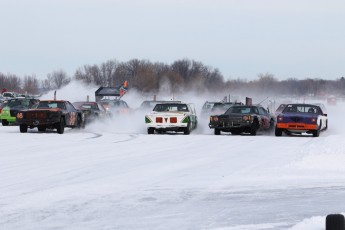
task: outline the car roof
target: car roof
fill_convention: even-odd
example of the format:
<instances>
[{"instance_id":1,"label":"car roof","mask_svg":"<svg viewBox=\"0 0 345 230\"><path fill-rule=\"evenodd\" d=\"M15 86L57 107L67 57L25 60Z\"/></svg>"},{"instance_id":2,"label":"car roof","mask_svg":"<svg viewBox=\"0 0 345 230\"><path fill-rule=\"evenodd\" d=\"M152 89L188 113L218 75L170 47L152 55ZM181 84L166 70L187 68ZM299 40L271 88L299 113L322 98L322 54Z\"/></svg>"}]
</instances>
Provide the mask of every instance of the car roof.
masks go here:
<instances>
[{"instance_id":1,"label":"car roof","mask_svg":"<svg viewBox=\"0 0 345 230\"><path fill-rule=\"evenodd\" d=\"M64 100L40 100L40 102L67 102Z\"/></svg>"}]
</instances>

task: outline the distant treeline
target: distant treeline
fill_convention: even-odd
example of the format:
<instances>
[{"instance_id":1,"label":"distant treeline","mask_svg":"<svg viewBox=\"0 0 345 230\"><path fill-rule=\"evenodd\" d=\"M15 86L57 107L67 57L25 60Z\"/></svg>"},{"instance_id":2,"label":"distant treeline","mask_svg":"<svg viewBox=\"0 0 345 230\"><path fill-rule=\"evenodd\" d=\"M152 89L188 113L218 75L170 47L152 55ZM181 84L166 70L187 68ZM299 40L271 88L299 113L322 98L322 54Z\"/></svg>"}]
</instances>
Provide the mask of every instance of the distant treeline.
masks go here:
<instances>
[{"instance_id":1,"label":"distant treeline","mask_svg":"<svg viewBox=\"0 0 345 230\"><path fill-rule=\"evenodd\" d=\"M249 96L257 94L272 95L322 95L326 94L345 95L345 77L333 80L315 79L309 78L302 80L292 78L285 80L279 80L271 73L259 74L257 80L236 79L224 80L224 77L219 70L205 65L203 63L192 60L185 59L176 61L170 65L162 63L153 63L147 60L142 60L134 59L127 62L119 62L116 60L110 60L98 65L85 65L77 69L74 76L68 76L64 70L53 71L47 75L45 79L39 80L35 75L20 77L14 74L4 74L0 72L0 89L4 89L23 93L38 94L51 90L59 89L74 80L82 81L86 84L92 84L98 86L117 86L128 80L128 88L134 88L143 93L150 92L158 92L161 85L168 82L171 90L177 93L192 90L198 92L211 92L243 93Z\"/></svg>"}]
</instances>

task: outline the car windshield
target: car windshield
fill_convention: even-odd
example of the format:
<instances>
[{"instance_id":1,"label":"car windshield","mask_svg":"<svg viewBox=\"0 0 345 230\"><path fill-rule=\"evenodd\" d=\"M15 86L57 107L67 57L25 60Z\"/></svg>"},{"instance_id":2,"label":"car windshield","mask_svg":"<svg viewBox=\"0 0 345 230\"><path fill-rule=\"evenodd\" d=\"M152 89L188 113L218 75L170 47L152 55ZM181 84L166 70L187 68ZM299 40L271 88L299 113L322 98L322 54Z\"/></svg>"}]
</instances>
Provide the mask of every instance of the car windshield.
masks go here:
<instances>
[{"instance_id":1,"label":"car windshield","mask_svg":"<svg viewBox=\"0 0 345 230\"><path fill-rule=\"evenodd\" d=\"M319 114L320 112L317 106L309 105L297 105L289 104L291 105L287 105L283 112L286 113L306 113Z\"/></svg>"},{"instance_id":2,"label":"car windshield","mask_svg":"<svg viewBox=\"0 0 345 230\"><path fill-rule=\"evenodd\" d=\"M112 105L113 107L128 108L128 106L126 102L122 101L113 101Z\"/></svg>"},{"instance_id":3,"label":"car windshield","mask_svg":"<svg viewBox=\"0 0 345 230\"><path fill-rule=\"evenodd\" d=\"M234 105L230 103L218 103L214 104L214 105L212 109L212 111L219 110L225 111L227 110L232 106Z\"/></svg>"},{"instance_id":4,"label":"car windshield","mask_svg":"<svg viewBox=\"0 0 345 230\"><path fill-rule=\"evenodd\" d=\"M241 114L258 114L258 109L256 107L252 106L232 106L234 107L230 107L226 112L226 114L236 113Z\"/></svg>"},{"instance_id":5,"label":"car windshield","mask_svg":"<svg viewBox=\"0 0 345 230\"><path fill-rule=\"evenodd\" d=\"M36 101L26 100L11 100L7 102L6 105L7 106L11 108L30 108L35 104L34 102Z\"/></svg>"},{"instance_id":6,"label":"car windshield","mask_svg":"<svg viewBox=\"0 0 345 230\"><path fill-rule=\"evenodd\" d=\"M96 103L89 103L77 102L72 104L77 108L82 109L91 109L96 110L97 108L98 110L97 105Z\"/></svg>"},{"instance_id":7,"label":"car windshield","mask_svg":"<svg viewBox=\"0 0 345 230\"><path fill-rule=\"evenodd\" d=\"M189 111L187 105L185 104L158 104L154 107L153 111L160 112L187 112Z\"/></svg>"},{"instance_id":8,"label":"car windshield","mask_svg":"<svg viewBox=\"0 0 345 230\"><path fill-rule=\"evenodd\" d=\"M38 108L56 108L65 109L65 107L64 102L56 101L40 101L37 107Z\"/></svg>"}]
</instances>

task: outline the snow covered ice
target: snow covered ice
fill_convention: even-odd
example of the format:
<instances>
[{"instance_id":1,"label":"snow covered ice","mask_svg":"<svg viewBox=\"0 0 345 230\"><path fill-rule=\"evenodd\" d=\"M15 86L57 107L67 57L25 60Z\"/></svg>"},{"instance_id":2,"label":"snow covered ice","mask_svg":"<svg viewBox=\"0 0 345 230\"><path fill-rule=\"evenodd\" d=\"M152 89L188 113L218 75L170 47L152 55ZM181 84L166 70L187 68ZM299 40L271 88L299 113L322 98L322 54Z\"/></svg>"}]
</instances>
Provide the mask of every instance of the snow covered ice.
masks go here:
<instances>
[{"instance_id":1,"label":"snow covered ice","mask_svg":"<svg viewBox=\"0 0 345 230\"><path fill-rule=\"evenodd\" d=\"M18 126L0 127L1 144L0 161L0 229L152 229L258 230L263 229L321 230L325 228L325 215L344 212L345 190L345 155L344 134L345 126L342 116L345 112L345 105L338 103L338 107L328 107L329 129L316 138L301 136L290 136L277 137L265 134L233 136L228 134L216 136L207 127L207 121L195 132L190 135L177 134L147 135L144 122L144 116L131 115L91 125L84 130L76 130L66 129L65 134L59 135L54 132L40 133L34 129L25 134L20 133Z\"/></svg>"}]
</instances>

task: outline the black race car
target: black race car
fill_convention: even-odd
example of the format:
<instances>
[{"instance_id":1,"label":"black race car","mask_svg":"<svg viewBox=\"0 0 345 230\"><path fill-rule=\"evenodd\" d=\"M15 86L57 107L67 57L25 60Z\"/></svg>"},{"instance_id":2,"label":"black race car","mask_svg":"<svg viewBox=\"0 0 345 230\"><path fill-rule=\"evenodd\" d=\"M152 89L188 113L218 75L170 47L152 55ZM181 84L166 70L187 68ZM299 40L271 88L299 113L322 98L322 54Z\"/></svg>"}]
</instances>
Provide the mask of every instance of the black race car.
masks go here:
<instances>
[{"instance_id":1,"label":"black race car","mask_svg":"<svg viewBox=\"0 0 345 230\"><path fill-rule=\"evenodd\" d=\"M102 104L95 102L90 102L87 101L83 102L75 102L73 103L74 107L75 107L80 110L83 111L85 118L85 123L87 124L92 122L98 119L102 119L108 117L109 115L109 114L103 106Z\"/></svg>"},{"instance_id":2,"label":"black race car","mask_svg":"<svg viewBox=\"0 0 345 230\"><path fill-rule=\"evenodd\" d=\"M69 101L57 100L45 101L40 101L37 106L37 107L32 109L22 110L17 113L17 121L20 127L20 132L25 133L27 132L28 128L33 128L37 127L39 131L46 131L46 129L57 129L57 133L62 134L64 133L64 128L67 127L75 128L76 127L80 128L84 126L84 115L82 111L75 108Z\"/></svg>"},{"instance_id":3,"label":"black race car","mask_svg":"<svg viewBox=\"0 0 345 230\"><path fill-rule=\"evenodd\" d=\"M259 105L250 106L242 105L236 105L229 108L224 114L218 115L210 116L210 120L209 127L214 130L214 135L220 135L221 131L226 132L230 132L233 134L249 133L255 136L258 130L269 130L274 128L274 120L272 116L268 113L266 109Z\"/></svg>"}]
</instances>

